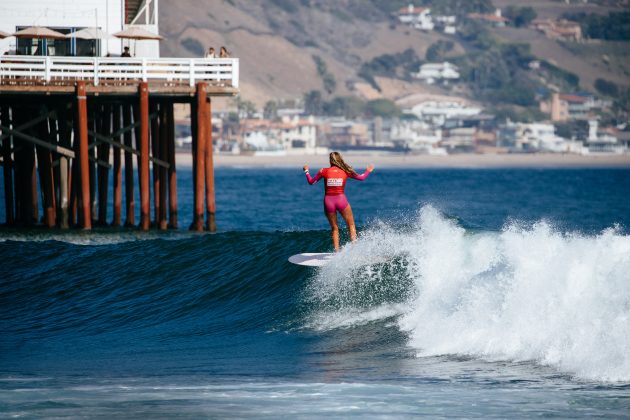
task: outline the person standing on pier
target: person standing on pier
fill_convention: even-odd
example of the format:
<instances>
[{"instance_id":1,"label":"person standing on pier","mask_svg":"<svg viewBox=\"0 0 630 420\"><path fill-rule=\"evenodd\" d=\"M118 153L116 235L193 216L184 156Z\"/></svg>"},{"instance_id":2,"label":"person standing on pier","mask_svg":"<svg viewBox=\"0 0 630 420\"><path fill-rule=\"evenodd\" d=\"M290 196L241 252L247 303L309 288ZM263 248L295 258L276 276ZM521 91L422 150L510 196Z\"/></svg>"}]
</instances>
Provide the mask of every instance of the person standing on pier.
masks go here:
<instances>
[{"instance_id":1,"label":"person standing on pier","mask_svg":"<svg viewBox=\"0 0 630 420\"><path fill-rule=\"evenodd\" d=\"M321 168L315 177L311 177L308 165L304 165L303 169L309 184L311 185L324 178L325 182L324 211L331 227L331 235L335 252L339 252L339 229L337 221L337 211L339 211L344 219L349 230L351 242L355 242L357 238L356 228L351 207L344 193L345 185L348 177L361 181L365 180L374 169L374 165L370 164L366 167L366 172L360 175L349 165L344 161L340 153L336 152L332 152L329 156L330 168Z\"/></svg>"},{"instance_id":2,"label":"person standing on pier","mask_svg":"<svg viewBox=\"0 0 630 420\"><path fill-rule=\"evenodd\" d=\"M216 58L216 55L214 47L209 47L205 55L205 58Z\"/></svg>"}]
</instances>

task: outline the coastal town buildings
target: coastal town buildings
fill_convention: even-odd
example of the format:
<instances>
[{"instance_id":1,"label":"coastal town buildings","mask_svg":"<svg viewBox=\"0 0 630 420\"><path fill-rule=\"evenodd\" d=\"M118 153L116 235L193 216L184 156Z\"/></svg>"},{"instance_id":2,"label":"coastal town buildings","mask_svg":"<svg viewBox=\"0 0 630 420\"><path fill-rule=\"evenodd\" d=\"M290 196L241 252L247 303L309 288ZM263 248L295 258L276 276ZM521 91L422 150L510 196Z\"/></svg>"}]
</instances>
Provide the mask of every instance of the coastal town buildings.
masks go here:
<instances>
[{"instance_id":1,"label":"coastal town buildings","mask_svg":"<svg viewBox=\"0 0 630 420\"><path fill-rule=\"evenodd\" d=\"M419 71L416 73L412 73L412 76L425 82L428 84L441 83L439 82L446 83L459 79L460 75L458 67L451 63L447 62L443 62L441 63L428 63L421 65Z\"/></svg>"},{"instance_id":2,"label":"coastal town buildings","mask_svg":"<svg viewBox=\"0 0 630 420\"><path fill-rule=\"evenodd\" d=\"M215 116L213 120L213 134L214 148L217 153L267 155L312 154L324 154L331 150L339 150L344 152L377 154L394 153L437 155L468 153L502 154L507 153L536 153L613 154L630 153L630 134L618 128L609 127L600 129L596 120L591 120L589 133L577 138L564 138L558 135L554 123L547 121L531 123L497 121L495 116L457 102L449 107L442 102L442 107L436 108L425 101L418 102L423 106L422 119L416 116L386 119L379 117L369 120L353 120L337 117L296 116L273 120L258 118L242 119L235 126ZM427 109L439 109L443 114L423 113ZM471 116L459 111L467 109ZM477 112L472 115L471 108Z\"/></svg>"},{"instance_id":3,"label":"coastal town buildings","mask_svg":"<svg viewBox=\"0 0 630 420\"><path fill-rule=\"evenodd\" d=\"M531 27L545 34L546 37L555 40L579 42L582 40L582 29L578 23L569 21L564 19L557 20L551 19L534 19L530 24Z\"/></svg>"},{"instance_id":4,"label":"coastal town buildings","mask_svg":"<svg viewBox=\"0 0 630 420\"><path fill-rule=\"evenodd\" d=\"M158 7L158 0L62 0L54 2L39 0L5 0L0 3L0 30L11 33L33 26L46 27L66 35L65 39L18 38L10 37L0 40L0 54L40 55L61 56L119 56L125 47L129 45L132 55L140 57L159 57L159 44L157 40L122 40L110 36L115 33L131 27L137 27L155 34L159 34ZM99 30L100 34L86 38L72 35L86 28Z\"/></svg>"}]
</instances>

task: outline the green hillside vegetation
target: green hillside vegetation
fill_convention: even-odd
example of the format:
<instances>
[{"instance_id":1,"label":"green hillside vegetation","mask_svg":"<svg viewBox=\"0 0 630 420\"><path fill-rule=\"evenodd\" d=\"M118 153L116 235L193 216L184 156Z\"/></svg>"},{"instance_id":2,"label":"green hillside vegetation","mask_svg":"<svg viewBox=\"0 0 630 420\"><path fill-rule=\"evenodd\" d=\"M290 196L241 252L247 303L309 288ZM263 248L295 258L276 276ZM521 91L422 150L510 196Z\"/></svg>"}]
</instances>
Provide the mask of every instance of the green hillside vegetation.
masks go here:
<instances>
[{"instance_id":1,"label":"green hillside vegetation","mask_svg":"<svg viewBox=\"0 0 630 420\"><path fill-rule=\"evenodd\" d=\"M566 19L580 23L584 36L592 39L615 40L630 40L630 12L619 12L615 13L611 12L606 16L582 13L567 13L562 16Z\"/></svg>"},{"instance_id":2,"label":"green hillside vegetation","mask_svg":"<svg viewBox=\"0 0 630 420\"><path fill-rule=\"evenodd\" d=\"M537 17L537 13L535 11L532 7L522 7L508 6L504 12L503 16L510 20L515 27L526 27L533 20Z\"/></svg>"},{"instance_id":3,"label":"green hillside vegetation","mask_svg":"<svg viewBox=\"0 0 630 420\"><path fill-rule=\"evenodd\" d=\"M374 88L380 91L381 89L375 79L375 76L394 77L405 80L410 79L410 73L417 70L418 66L422 63L413 49L408 49L400 53L386 54L378 56L368 62L362 64L358 72L358 76L370 83Z\"/></svg>"}]
</instances>

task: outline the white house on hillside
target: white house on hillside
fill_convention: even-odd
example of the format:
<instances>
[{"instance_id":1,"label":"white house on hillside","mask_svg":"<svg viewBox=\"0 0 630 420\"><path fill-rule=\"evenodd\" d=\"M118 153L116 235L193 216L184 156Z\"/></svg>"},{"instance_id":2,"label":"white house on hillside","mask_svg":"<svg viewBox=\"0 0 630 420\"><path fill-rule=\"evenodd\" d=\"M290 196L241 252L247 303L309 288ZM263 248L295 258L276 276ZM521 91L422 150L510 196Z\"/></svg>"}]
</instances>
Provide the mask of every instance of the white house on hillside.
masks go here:
<instances>
[{"instance_id":1,"label":"white house on hillside","mask_svg":"<svg viewBox=\"0 0 630 420\"><path fill-rule=\"evenodd\" d=\"M434 23L430 13L430 8L416 7L412 4L409 4L408 6L399 10L397 14L399 21L402 23L411 25L417 29L429 31L434 29Z\"/></svg>"},{"instance_id":2,"label":"white house on hillside","mask_svg":"<svg viewBox=\"0 0 630 420\"><path fill-rule=\"evenodd\" d=\"M442 81L456 80L460 78L460 75L458 67L448 62L444 62L442 63L429 63L421 65L418 73L413 73L412 76L422 80L429 84L431 84Z\"/></svg>"},{"instance_id":3,"label":"white house on hillside","mask_svg":"<svg viewBox=\"0 0 630 420\"><path fill-rule=\"evenodd\" d=\"M0 30L10 33L33 26L43 26L65 34L71 34L85 28L97 28L109 35L130 27L138 26L155 34L159 34L158 19L158 0L1 0L0 5ZM129 46L133 55L140 57L159 57L159 42L154 40L122 40L114 37L92 40L75 38L71 36L66 39L57 40L17 39L11 36L0 41L0 55L6 52L24 55L89 56L120 55L124 46Z\"/></svg>"}]
</instances>

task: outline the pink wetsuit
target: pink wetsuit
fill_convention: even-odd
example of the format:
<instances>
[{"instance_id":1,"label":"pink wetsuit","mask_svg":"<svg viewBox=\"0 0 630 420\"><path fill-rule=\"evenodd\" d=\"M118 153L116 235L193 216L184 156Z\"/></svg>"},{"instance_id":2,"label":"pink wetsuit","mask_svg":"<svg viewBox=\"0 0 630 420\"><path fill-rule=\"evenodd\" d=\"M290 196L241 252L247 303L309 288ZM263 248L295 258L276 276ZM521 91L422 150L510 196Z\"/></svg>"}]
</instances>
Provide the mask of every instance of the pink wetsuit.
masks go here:
<instances>
[{"instance_id":1,"label":"pink wetsuit","mask_svg":"<svg viewBox=\"0 0 630 420\"><path fill-rule=\"evenodd\" d=\"M324 208L327 213L333 213L344 210L349 204L344 193L345 185L348 177L362 181L366 179L370 172L368 171L360 175L356 174L350 175L343 170L335 166L331 166L320 170L314 178L306 171L307 180L311 185L317 182L322 178L326 180L325 187Z\"/></svg>"}]
</instances>

